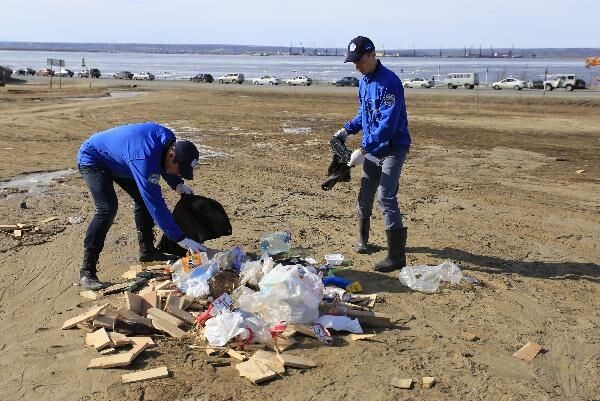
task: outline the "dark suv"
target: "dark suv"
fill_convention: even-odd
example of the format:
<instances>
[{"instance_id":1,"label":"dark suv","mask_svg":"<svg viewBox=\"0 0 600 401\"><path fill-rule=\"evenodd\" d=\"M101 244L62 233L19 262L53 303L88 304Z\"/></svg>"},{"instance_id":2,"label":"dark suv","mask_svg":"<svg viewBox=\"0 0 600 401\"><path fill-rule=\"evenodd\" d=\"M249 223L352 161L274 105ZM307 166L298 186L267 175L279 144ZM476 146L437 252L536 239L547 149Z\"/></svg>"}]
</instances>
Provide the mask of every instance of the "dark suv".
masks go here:
<instances>
[{"instance_id":1,"label":"dark suv","mask_svg":"<svg viewBox=\"0 0 600 401\"><path fill-rule=\"evenodd\" d=\"M128 71L120 71L118 72L113 74L113 78L116 79L132 79L134 74Z\"/></svg>"},{"instance_id":2,"label":"dark suv","mask_svg":"<svg viewBox=\"0 0 600 401\"><path fill-rule=\"evenodd\" d=\"M343 86L358 87L359 85L359 81L357 78L353 77L344 77L334 82L334 85L340 87L338 86Z\"/></svg>"},{"instance_id":3,"label":"dark suv","mask_svg":"<svg viewBox=\"0 0 600 401\"><path fill-rule=\"evenodd\" d=\"M214 80L213 76L210 74L197 74L197 75L189 79L193 82L204 83L212 83Z\"/></svg>"}]
</instances>

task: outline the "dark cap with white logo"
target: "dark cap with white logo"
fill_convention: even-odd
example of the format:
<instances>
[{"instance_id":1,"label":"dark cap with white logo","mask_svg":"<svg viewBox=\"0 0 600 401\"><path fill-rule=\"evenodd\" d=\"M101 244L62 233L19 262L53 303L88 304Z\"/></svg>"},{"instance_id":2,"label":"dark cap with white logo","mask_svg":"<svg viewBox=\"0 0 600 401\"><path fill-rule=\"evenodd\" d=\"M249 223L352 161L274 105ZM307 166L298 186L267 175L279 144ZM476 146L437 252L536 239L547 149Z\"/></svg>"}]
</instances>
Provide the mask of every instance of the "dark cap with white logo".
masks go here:
<instances>
[{"instance_id":1,"label":"dark cap with white logo","mask_svg":"<svg viewBox=\"0 0 600 401\"><path fill-rule=\"evenodd\" d=\"M176 142L174 146L175 148L175 156L174 161L178 162L180 174L184 179L191 180L193 179L193 168L198 162L199 156L199 152L196 146L190 141L185 140L181 140Z\"/></svg>"},{"instance_id":2,"label":"dark cap with white logo","mask_svg":"<svg viewBox=\"0 0 600 401\"><path fill-rule=\"evenodd\" d=\"M346 57L345 62L355 62L360 60L364 54L375 51L375 47L373 43L369 38L362 36L358 36L351 40L348 46L348 52Z\"/></svg>"}]
</instances>

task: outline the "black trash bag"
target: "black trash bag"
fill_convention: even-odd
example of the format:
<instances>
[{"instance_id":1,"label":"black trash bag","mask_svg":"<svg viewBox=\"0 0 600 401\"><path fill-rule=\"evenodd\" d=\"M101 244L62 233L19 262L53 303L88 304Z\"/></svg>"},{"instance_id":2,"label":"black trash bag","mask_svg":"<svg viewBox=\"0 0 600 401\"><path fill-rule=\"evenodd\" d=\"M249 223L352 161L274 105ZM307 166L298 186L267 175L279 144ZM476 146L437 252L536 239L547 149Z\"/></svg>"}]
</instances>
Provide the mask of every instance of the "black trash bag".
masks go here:
<instances>
[{"instance_id":1,"label":"black trash bag","mask_svg":"<svg viewBox=\"0 0 600 401\"><path fill-rule=\"evenodd\" d=\"M351 180L350 167L346 164L349 162L352 153L339 138L333 137L330 142L332 149L333 159L328 168L328 173L329 177L321 186L322 190L331 190L337 182L348 182Z\"/></svg>"},{"instance_id":2,"label":"black trash bag","mask_svg":"<svg viewBox=\"0 0 600 401\"><path fill-rule=\"evenodd\" d=\"M174 219L184 233L186 237L198 242L202 243L208 240L214 239L232 234L232 227L229 218L222 205L215 200L198 195L183 195L177 203L172 213ZM182 257L186 255L187 250L183 248L163 234L158 246L162 252L171 254Z\"/></svg>"}]
</instances>

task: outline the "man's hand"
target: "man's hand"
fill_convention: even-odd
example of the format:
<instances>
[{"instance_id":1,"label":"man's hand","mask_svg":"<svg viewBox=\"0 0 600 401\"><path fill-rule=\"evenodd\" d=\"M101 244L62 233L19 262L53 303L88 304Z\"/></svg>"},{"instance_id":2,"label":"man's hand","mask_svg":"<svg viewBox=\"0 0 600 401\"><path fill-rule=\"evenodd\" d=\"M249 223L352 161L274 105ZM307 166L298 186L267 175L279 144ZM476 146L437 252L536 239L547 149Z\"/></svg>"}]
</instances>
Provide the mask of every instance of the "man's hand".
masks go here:
<instances>
[{"instance_id":1,"label":"man's hand","mask_svg":"<svg viewBox=\"0 0 600 401\"><path fill-rule=\"evenodd\" d=\"M192 188L183 183L179 183L176 187L176 192L183 195L193 195L194 193Z\"/></svg>"},{"instance_id":2,"label":"man's hand","mask_svg":"<svg viewBox=\"0 0 600 401\"><path fill-rule=\"evenodd\" d=\"M178 242L178 245L186 249L187 249L193 254L207 251L207 248L203 245L199 243L188 238L186 238Z\"/></svg>"},{"instance_id":3,"label":"man's hand","mask_svg":"<svg viewBox=\"0 0 600 401\"><path fill-rule=\"evenodd\" d=\"M363 164L365 159L365 158L361 149L357 149L352 152L352 153L349 161L347 165L350 167L352 167Z\"/></svg>"},{"instance_id":4,"label":"man's hand","mask_svg":"<svg viewBox=\"0 0 600 401\"><path fill-rule=\"evenodd\" d=\"M339 139L343 142L345 142L347 138L348 134L348 133L345 128L342 128L334 134L334 138L335 137Z\"/></svg>"}]
</instances>

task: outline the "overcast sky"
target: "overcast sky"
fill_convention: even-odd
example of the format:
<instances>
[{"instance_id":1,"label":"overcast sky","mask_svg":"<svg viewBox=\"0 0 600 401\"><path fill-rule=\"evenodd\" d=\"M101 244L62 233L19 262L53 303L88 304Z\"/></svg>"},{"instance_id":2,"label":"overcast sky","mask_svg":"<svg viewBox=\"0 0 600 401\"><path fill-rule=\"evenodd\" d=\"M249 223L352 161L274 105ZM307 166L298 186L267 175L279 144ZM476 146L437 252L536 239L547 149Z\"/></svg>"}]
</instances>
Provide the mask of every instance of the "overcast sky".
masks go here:
<instances>
[{"instance_id":1,"label":"overcast sky","mask_svg":"<svg viewBox=\"0 0 600 401\"><path fill-rule=\"evenodd\" d=\"M273 45L289 46L291 42L298 46L301 42L308 47L345 47L350 39L357 35L371 36L378 49L413 48L460 48L464 46L525 47L600 47L600 0L431 0L415 2L368 0L312 0L292 1L280 0L226 1L178 0L30 0L24 1L0 0L0 41L159 43Z\"/></svg>"}]
</instances>

